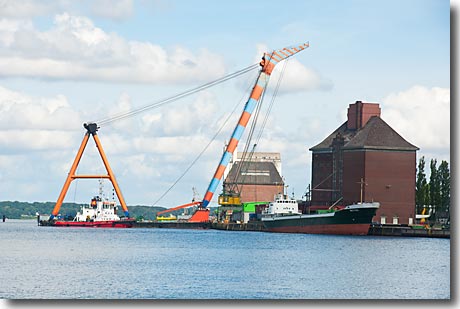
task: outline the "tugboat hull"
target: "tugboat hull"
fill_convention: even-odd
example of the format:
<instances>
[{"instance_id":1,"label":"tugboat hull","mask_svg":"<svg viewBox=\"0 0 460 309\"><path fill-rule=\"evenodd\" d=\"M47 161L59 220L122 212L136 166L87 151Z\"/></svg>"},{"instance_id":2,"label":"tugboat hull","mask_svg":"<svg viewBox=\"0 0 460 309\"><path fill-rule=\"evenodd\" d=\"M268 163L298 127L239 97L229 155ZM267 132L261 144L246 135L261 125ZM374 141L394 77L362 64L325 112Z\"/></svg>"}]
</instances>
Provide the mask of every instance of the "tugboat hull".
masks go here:
<instances>
[{"instance_id":1,"label":"tugboat hull","mask_svg":"<svg viewBox=\"0 0 460 309\"><path fill-rule=\"evenodd\" d=\"M102 221L79 221L40 221L40 225L44 226L67 227L79 227L110 228L132 228L136 221L133 218L128 220L124 220Z\"/></svg>"}]
</instances>

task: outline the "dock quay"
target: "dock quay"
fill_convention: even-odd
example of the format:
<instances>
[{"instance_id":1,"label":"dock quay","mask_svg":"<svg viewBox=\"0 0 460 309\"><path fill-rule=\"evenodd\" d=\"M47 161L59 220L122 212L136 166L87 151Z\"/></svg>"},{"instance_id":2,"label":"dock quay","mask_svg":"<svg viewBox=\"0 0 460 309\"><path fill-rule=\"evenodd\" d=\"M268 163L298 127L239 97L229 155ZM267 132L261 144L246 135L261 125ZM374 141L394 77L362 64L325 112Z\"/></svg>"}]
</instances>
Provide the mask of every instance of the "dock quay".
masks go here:
<instances>
[{"instance_id":1,"label":"dock quay","mask_svg":"<svg viewBox=\"0 0 460 309\"><path fill-rule=\"evenodd\" d=\"M228 222L230 223L214 222L187 222L169 221L165 222L153 221L137 221L133 223L132 228L162 228L185 229L210 229L232 231L247 231L268 232L261 221L250 221L246 223ZM442 238L450 238L450 229L432 228L415 228L410 226L386 224L388 225L372 225L369 227L368 236L381 236L404 237L419 237ZM48 220L39 220L39 226L53 226L53 224Z\"/></svg>"},{"instance_id":2,"label":"dock quay","mask_svg":"<svg viewBox=\"0 0 460 309\"><path fill-rule=\"evenodd\" d=\"M239 231L266 231L265 227L261 221L250 221L246 223L225 223L213 222L211 226L212 229L222 230Z\"/></svg>"},{"instance_id":3,"label":"dock quay","mask_svg":"<svg viewBox=\"0 0 460 309\"><path fill-rule=\"evenodd\" d=\"M136 228L165 228L188 229L210 229L232 231L249 231L266 232L267 230L261 221L250 221L246 223L241 223L231 222L227 223L217 222L204 222L200 223L196 222L192 223L188 222L163 222L148 221L144 222L136 222L133 227ZM370 226L368 236L382 236L405 237L420 237L443 238L450 238L450 230L446 229L439 229L433 228L425 229L413 228L409 226L393 225L378 225L374 226Z\"/></svg>"},{"instance_id":4,"label":"dock quay","mask_svg":"<svg viewBox=\"0 0 460 309\"><path fill-rule=\"evenodd\" d=\"M264 226L261 221L252 221L245 223L237 223L233 222L229 223L213 222L172 222L144 221L139 221L134 223L133 228L164 228L187 229L214 229L218 230L241 231L266 231Z\"/></svg>"},{"instance_id":5,"label":"dock quay","mask_svg":"<svg viewBox=\"0 0 460 309\"><path fill-rule=\"evenodd\" d=\"M389 225L376 225L374 226L370 226L369 230L368 235L373 236L391 236L414 237L420 237L443 238L450 238L450 229L425 228L413 228L409 226Z\"/></svg>"},{"instance_id":6,"label":"dock quay","mask_svg":"<svg viewBox=\"0 0 460 309\"><path fill-rule=\"evenodd\" d=\"M405 237L420 237L443 238L450 238L450 230L446 229L437 229L433 228L425 229L419 229L408 226L394 225L381 225L377 226L370 226L367 236L382 236ZM210 227L212 229L234 231L253 231L266 232L266 229L261 221L250 221L246 223L225 223L213 222Z\"/></svg>"},{"instance_id":7,"label":"dock quay","mask_svg":"<svg viewBox=\"0 0 460 309\"><path fill-rule=\"evenodd\" d=\"M164 228L187 229L210 229L212 224L210 223L212 222L176 222L178 221L173 222L145 221L138 221L134 223L133 228Z\"/></svg>"}]
</instances>

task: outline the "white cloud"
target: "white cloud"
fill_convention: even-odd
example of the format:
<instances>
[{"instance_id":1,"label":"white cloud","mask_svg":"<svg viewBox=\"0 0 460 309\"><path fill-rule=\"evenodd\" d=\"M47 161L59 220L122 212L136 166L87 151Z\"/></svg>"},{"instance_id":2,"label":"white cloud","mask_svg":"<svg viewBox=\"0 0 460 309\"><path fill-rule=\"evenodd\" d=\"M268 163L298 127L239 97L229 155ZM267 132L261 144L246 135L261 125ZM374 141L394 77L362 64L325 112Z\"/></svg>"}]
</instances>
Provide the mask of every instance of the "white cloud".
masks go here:
<instances>
[{"instance_id":1,"label":"white cloud","mask_svg":"<svg viewBox=\"0 0 460 309\"><path fill-rule=\"evenodd\" d=\"M44 0L40 1L28 0L23 0L19 1L15 0L0 0L0 16L9 17L28 17L39 16L53 11L56 6L57 6L59 1L50 1Z\"/></svg>"},{"instance_id":2,"label":"white cloud","mask_svg":"<svg viewBox=\"0 0 460 309\"><path fill-rule=\"evenodd\" d=\"M4 181L21 179L21 173L17 172L26 166L27 162L27 156L23 154L10 154L6 155L0 154L0 180Z\"/></svg>"},{"instance_id":3,"label":"white cloud","mask_svg":"<svg viewBox=\"0 0 460 309\"><path fill-rule=\"evenodd\" d=\"M43 151L60 150L64 150L74 146L74 135L69 132L57 130L56 131L44 130L20 129L22 130L0 130L0 148L2 152L7 151L35 151L39 150Z\"/></svg>"},{"instance_id":4,"label":"white cloud","mask_svg":"<svg viewBox=\"0 0 460 309\"><path fill-rule=\"evenodd\" d=\"M413 144L419 147L421 151L443 150L448 153L450 146L450 90L447 88L440 88L438 87L428 88L416 85L409 89L399 92L390 94L382 100L382 118L408 141Z\"/></svg>"},{"instance_id":5,"label":"white cloud","mask_svg":"<svg viewBox=\"0 0 460 309\"><path fill-rule=\"evenodd\" d=\"M204 147L206 145L207 139L202 136L194 136L192 132L191 135L164 137L150 137L140 136L133 139L133 145L135 150L139 152L145 152L164 156L168 161L171 159L181 158L182 162L186 158L190 158L198 154Z\"/></svg>"},{"instance_id":6,"label":"white cloud","mask_svg":"<svg viewBox=\"0 0 460 309\"><path fill-rule=\"evenodd\" d=\"M127 174L127 170L133 176L140 179L148 179L152 177L156 177L160 176L159 170L155 167L153 163L153 159L149 158L146 154L137 154L128 156L123 160L122 164L124 167L125 174Z\"/></svg>"},{"instance_id":7,"label":"white cloud","mask_svg":"<svg viewBox=\"0 0 460 309\"><path fill-rule=\"evenodd\" d=\"M5 46L9 47L15 40L15 33L21 29L29 31L33 31L33 25L31 21L11 19L7 19L3 18L4 19L0 19L0 43Z\"/></svg>"},{"instance_id":8,"label":"white cloud","mask_svg":"<svg viewBox=\"0 0 460 309\"><path fill-rule=\"evenodd\" d=\"M56 35L61 40L68 38L72 39L66 42L72 44L81 44L80 47L88 46L90 47L105 43L109 40L109 36L102 29L95 27L93 23L89 18L72 16L66 12L55 16L55 29L47 33L43 33L43 38L48 42L53 44L58 43L55 41ZM71 37L68 37L69 33Z\"/></svg>"},{"instance_id":9,"label":"white cloud","mask_svg":"<svg viewBox=\"0 0 460 309\"><path fill-rule=\"evenodd\" d=\"M201 93L192 103L182 108L144 115L141 121L130 118L99 130L101 142L107 155L122 157L127 166L130 160L133 174L141 172L144 165L146 174L153 175L144 156L157 157L157 162L173 162L177 160L185 164L190 162L192 157L198 155L203 148L209 141L214 121L210 122L216 109L213 95L209 93ZM61 151L61 156L53 159L56 165L68 165L68 170L85 132L81 125L83 112L75 110L63 95L58 95L54 97L35 97L8 89L0 86L0 149L2 154L14 154L23 152L32 154L37 151L46 152ZM113 109L114 113L126 112L132 110L129 94L122 92ZM94 143L90 141L84 153L87 163L82 164L90 167L99 161L99 156L95 150ZM68 151L69 158L63 159L62 151ZM140 160L137 165L133 163L137 158ZM180 169L180 164L175 167ZM215 147L220 149L221 145Z\"/></svg>"},{"instance_id":10,"label":"white cloud","mask_svg":"<svg viewBox=\"0 0 460 309\"><path fill-rule=\"evenodd\" d=\"M0 86L0 154L35 153L36 151L47 152L60 151L75 147L77 140L82 137L79 128L81 128L81 117L79 113L71 107L65 96L61 95L57 95L54 97L37 97L14 91Z\"/></svg>"},{"instance_id":11,"label":"white cloud","mask_svg":"<svg viewBox=\"0 0 460 309\"><path fill-rule=\"evenodd\" d=\"M112 0L93 0L90 4L90 9L93 14L98 16L116 20L122 20L132 16L133 12L133 0L120 0L116 1Z\"/></svg>"},{"instance_id":12,"label":"white cloud","mask_svg":"<svg viewBox=\"0 0 460 309\"><path fill-rule=\"evenodd\" d=\"M116 21L122 21L132 16L134 11L133 0L82 0L78 1L58 0L23 0L19 1L15 0L0 0L0 17L17 18L27 18L47 15L69 10L86 12L91 15ZM156 8L157 4L151 4Z\"/></svg>"},{"instance_id":13,"label":"white cloud","mask_svg":"<svg viewBox=\"0 0 460 309\"><path fill-rule=\"evenodd\" d=\"M326 78L322 77L320 73L310 68L306 67L294 58L288 58L280 87L280 93L290 93L304 91L312 91L316 90L327 91L331 90L333 86L332 82ZM283 63L278 64L273 71L272 78L277 81L282 71Z\"/></svg>"},{"instance_id":14,"label":"white cloud","mask_svg":"<svg viewBox=\"0 0 460 309\"><path fill-rule=\"evenodd\" d=\"M128 93L122 92L117 100L114 105L112 105L110 109L106 119L115 118L125 115L128 113L132 112L133 108L132 107L131 98ZM116 132L128 132L133 131L137 132L139 128L139 121L131 117L127 117L127 118L116 121L110 124L112 130ZM105 120L99 120L102 122Z\"/></svg>"},{"instance_id":15,"label":"white cloud","mask_svg":"<svg viewBox=\"0 0 460 309\"><path fill-rule=\"evenodd\" d=\"M202 80L206 81L223 75L225 71L223 59L219 56L205 49L200 49L197 53L193 53L182 47L178 46L168 50L148 42L128 41L114 33L108 33L94 25L89 18L64 13L55 16L54 27L47 31L36 30L30 23L7 20L0 21L0 34L4 34L0 40L0 64L2 68L0 75L4 77L18 76L57 79L84 80L98 80L102 81L146 83L194 82Z\"/></svg>"},{"instance_id":16,"label":"white cloud","mask_svg":"<svg viewBox=\"0 0 460 309\"><path fill-rule=\"evenodd\" d=\"M175 107L173 108L163 109L159 112L153 112L142 116L142 131L144 134L158 136L177 136L186 133L191 135L195 134L199 134L204 130L208 131L210 126L214 122L215 114L217 110L217 99L212 93L203 91L202 90L191 104L184 104L179 108Z\"/></svg>"},{"instance_id":17,"label":"white cloud","mask_svg":"<svg viewBox=\"0 0 460 309\"><path fill-rule=\"evenodd\" d=\"M57 95L51 98L37 97L30 96L22 93L16 92L0 86L0 130L30 130L55 130L64 131L73 130L81 126L80 115L74 110L70 106L65 96L61 95Z\"/></svg>"},{"instance_id":18,"label":"white cloud","mask_svg":"<svg viewBox=\"0 0 460 309\"><path fill-rule=\"evenodd\" d=\"M215 121L209 121L215 114L214 96L210 93L204 92L182 108L144 115L143 119L153 119L151 123L130 118L125 121L133 122L129 124L121 122L114 126L102 127L98 134L110 164L127 198L134 203L139 197L136 190L147 191L151 189L151 184L161 184L154 193L145 193L155 200L173 181L177 179L208 143ZM63 95L48 97L33 96L0 86L0 183L6 188L10 188L13 178L18 188L32 179L39 183L51 183L57 194L69 170L85 132L81 125L83 112L75 109ZM106 174L105 170L93 141L90 138L78 168L77 174ZM202 173L202 164L215 167L222 150L222 141L215 141L194 169L192 181L206 182L212 176L211 172ZM49 200L56 197L48 195L50 188L39 186L32 192L21 191L17 199ZM131 111L131 97L123 91L115 102L113 109L116 113ZM81 184L77 186L88 193L92 188L84 182L86 187ZM161 115L163 121L155 123L155 115ZM137 129L133 129L130 125L135 125Z\"/></svg>"}]
</instances>

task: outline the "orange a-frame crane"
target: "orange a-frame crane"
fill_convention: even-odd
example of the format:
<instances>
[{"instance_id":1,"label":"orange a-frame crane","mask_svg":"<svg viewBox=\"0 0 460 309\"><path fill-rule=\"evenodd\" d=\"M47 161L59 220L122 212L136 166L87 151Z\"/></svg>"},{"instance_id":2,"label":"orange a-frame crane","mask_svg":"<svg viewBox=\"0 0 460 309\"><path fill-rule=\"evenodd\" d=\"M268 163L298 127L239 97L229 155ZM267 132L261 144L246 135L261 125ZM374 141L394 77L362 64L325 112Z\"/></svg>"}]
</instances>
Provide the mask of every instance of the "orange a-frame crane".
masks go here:
<instances>
[{"instance_id":1,"label":"orange a-frame crane","mask_svg":"<svg viewBox=\"0 0 460 309\"><path fill-rule=\"evenodd\" d=\"M85 123L83 126L87 131L84 137L68 175L54 208L50 217L50 221L58 214L63 201L70 186L71 182L75 179L81 178L86 179L102 179L100 178L108 179L111 181L118 198L123 210L126 217L129 217L129 212L117 182L114 174L109 164L99 139L97 135L97 131L99 128L96 123ZM107 175L75 175L79 163L91 134L96 144L96 146L101 157L107 172Z\"/></svg>"}]
</instances>

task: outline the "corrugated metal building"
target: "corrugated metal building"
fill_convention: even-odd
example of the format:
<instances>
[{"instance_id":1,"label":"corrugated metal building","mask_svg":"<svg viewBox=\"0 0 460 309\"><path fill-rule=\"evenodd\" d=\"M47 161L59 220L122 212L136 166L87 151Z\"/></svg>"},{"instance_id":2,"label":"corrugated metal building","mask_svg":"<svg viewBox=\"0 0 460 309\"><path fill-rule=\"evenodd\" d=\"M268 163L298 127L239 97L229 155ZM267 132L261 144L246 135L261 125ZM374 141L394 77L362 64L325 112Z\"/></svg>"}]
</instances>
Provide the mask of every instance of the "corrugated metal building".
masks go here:
<instances>
[{"instance_id":1,"label":"corrugated metal building","mask_svg":"<svg viewBox=\"0 0 460 309\"><path fill-rule=\"evenodd\" d=\"M335 203L346 205L361 201L361 195L363 201L375 201L380 202L380 208L372 221L389 224L411 224L415 217L415 194L416 152L419 148L409 143L380 118L381 110L378 103L365 103L359 101L349 105L347 121L338 128L320 143L310 149L312 153L312 180L311 205L331 205Z\"/></svg>"}]
</instances>

